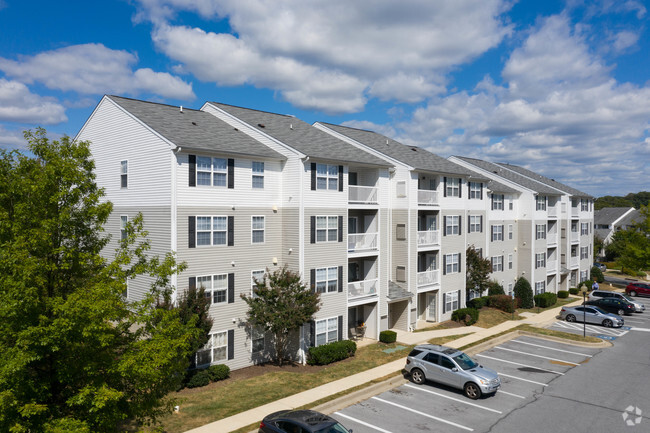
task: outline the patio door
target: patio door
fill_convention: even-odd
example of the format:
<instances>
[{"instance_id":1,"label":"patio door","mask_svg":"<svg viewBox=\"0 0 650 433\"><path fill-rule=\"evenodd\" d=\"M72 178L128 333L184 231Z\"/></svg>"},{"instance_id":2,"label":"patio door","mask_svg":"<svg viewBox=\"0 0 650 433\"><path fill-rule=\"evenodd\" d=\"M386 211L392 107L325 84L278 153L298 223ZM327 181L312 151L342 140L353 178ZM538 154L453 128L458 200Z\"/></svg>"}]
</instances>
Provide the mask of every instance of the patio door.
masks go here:
<instances>
[{"instance_id":1,"label":"patio door","mask_svg":"<svg viewBox=\"0 0 650 433\"><path fill-rule=\"evenodd\" d=\"M437 293L427 293L427 305L426 320L429 321L436 321L436 297Z\"/></svg>"}]
</instances>

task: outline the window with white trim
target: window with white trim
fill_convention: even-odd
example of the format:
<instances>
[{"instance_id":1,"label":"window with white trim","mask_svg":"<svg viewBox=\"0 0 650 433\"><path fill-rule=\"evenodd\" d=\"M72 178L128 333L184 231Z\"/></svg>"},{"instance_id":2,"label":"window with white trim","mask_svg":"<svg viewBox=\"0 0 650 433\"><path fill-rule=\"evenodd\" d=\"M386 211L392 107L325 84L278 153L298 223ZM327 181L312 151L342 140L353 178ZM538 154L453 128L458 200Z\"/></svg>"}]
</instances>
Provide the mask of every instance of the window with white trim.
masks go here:
<instances>
[{"instance_id":1,"label":"window with white trim","mask_svg":"<svg viewBox=\"0 0 650 433\"><path fill-rule=\"evenodd\" d=\"M507 295L513 297L513 283L509 283L508 286L508 290Z\"/></svg>"},{"instance_id":2,"label":"window with white trim","mask_svg":"<svg viewBox=\"0 0 650 433\"><path fill-rule=\"evenodd\" d=\"M264 243L265 239L265 216L252 216L252 223L251 227L252 231L252 235L251 242L255 244L256 243Z\"/></svg>"},{"instance_id":3,"label":"window with white trim","mask_svg":"<svg viewBox=\"0 0 650 433\"><path fill-rule=\"evenodd\" d=\"M252 353L258 353L263 351L265 347L265 333L262 328L256 327L251 327L251 349Z\"/></svg>"},{"instance_id":4,"label":"window with white trim","mask_svg":"<svg viewBox=\"0 0 650 433\"><path fill-rule=\"evenodd\" d=\"M445 273L447 274L460 272L460 253L450 254L445 255Z\"/></svg>"},{"instance_id":5,"label":"window with white trim","mask_svg":"<svg viewBox=\"0 0 650 433\"><path fill-rule=\"evenodd\" d=\"M581 223L581 235L589 235L589 224L587 223Z\"/></svg>"},{"instance_id":6,"label":"window with white trim","mask_svg":"<svg viewBox=\"0 0 650 433\"><path fill-rule=\"evenodd\" d=\"M470 215L469 218L469 226L468 230L470 233L477 232L482 232L482 219L480 215Z\"/></svg>"},{"instance_id":7,"label":"window with white trim","mask_svg":"<svg viewBox=\"0 0 650 433\"><path fill-rule=\"evenodd\" d=\"M449 197L459 197L460 195L460 178L446 178L446 196Z\"/></svg>"},{"instance_id":8,"label":"window with white trim","mask_svg":"<svg viewBox=\"0 0 650 433\"><path fill-rule=\"evenodd\" d=\"M580 200L581 204L581 211L589 211L589 201L586 199L582 199Z\"/></svg>"},{"instance_id":9,"label":"window with white trim","mask_svg":"<svg viewBox=\"0 0 650 433\"><path fill-rule=\"evenodd\" d=\"M499 256L495 256L491 258L492 270L492 272L502 272L503 270L504 257L505 256L501 255Z\"/></svg>"},{"instance_id":10,"label":"window with white trim","mask_svg":"<svg viewBox=\"0 0 650 433\"><path fill-rule=\"evenodd\" d=\"M445 310L446 312L453 311L457 310L459 307L459 300L458 291L452 291L454 292L450 292L444 293L445 305Z\"/></svg>"},{"instance_id":11,"label":"window with white trim","mask_svg":"<svg viewBox=\"0 0 650 433\"><path fill-rule=\"evenodd\" d=\"M196 185L226 187L227 185L227 159L221 158L214 158L202 156L196 156Z\"/></svg>"},{"instance_id":12,"label":"window with white trim","mask_svg":"<svg viewBox=\"0 0 650 433\"><path fill-rule=\"evenodd\" d=\"M128 224L128 216L126 215L121 215L120 218L121 239L123 242L127 237L127 233L126 229Z\"/></svg>"},{"instance_id":13,"label":"window with white trim","mask_svg":"<svg viewBox=\"0 0 650 433\"><path fill-rule=\"evenodd\" d=\"M508 269L513 269L513 254L508 254Z\"/></svg>"},{"instance_id":14,"label":"window with white trim","mask_svg":"<svg viewBox=\"0 0 650 433\"><path fill-rule=\"evenodd\" d=\"M588 259L588 247L586 246L584 247L580 247L580 259Z\"/></svg>"},{"instance_id":15,"label":"window with white trim","mask_svg":"<svg viewBox=\"0 0 650 433\"><path fill-rule=\"evenodd\" d=\"M585 269L584 271L580 271L580 282L586 281L587 279L587 272Z\"/></svg>"},{"instance_id":16,"label":"window with white trim","mask_svg":"<svg viewBox=\"0 0 650 433\"><path fill-rule=\"evenodd\" d=\"M545 281L538 281L540 282L535 282L535 295L541 294L545 292Z\"/></svg>"},{"instance_id":17,"label":"window with white trim","mask_svg":"<svg viewBox=\"0 0 650 433\"><path fill-rule=\"evenodd\" d=\"M264 189L264 162L254 161L252 163L252 188L257 189Z\"/></svg>"},{"instance_id":18,"label":"window with white trim","mask_svg":"<svg viewBox=\"0 0 650 433\"><path fill-rule=\"evenodd\" d=\"M196 246L213 245L226 245L227 239L227 216L196 216Z\"/></svg>"},{"instance_id":19,"label":"window with white trim","mask_svg":"<svg viewBox=\"0 0 650 433\"><path fill-rule=\"evenodd\" d=\"M320 190L338 190L339 170L338 165L316 164L316 188Z\"/></svg>"},{"instance_id":20,"label":"window with white trim","mask_svg":"<svg viewBox=\"0 0 650 433\"><path fill-rule=\"evenodd\" d=\"M120 178L121 188L128 188L128 160L124 160L120 162L120 174L121 172Z\"/></svg>"},{"instance_id":21,"label":"window with white trim","mask_svg":"<svg viewBox=\"0 0 650 433\"><path fill-rule=\"evenodd\" d=\"M321 320L317 320L315 324L315 345L318 346L329 343L338 341L338 318L336 317Z\"/></svg>"},{"instance_id":22,"label":"window with white trim","mask_svg":"<svg viewBox=\"0 0 650 433\"><path fill-rule=\"evenodd\" d=\"M482 183L476 182L469 182L469 199L481 199L482 197Z\"/></svg>"},{"instance_id":23,"label":"window with white trim","mask_svg":"<svg viewBox=\"0 0 650 433\"><path fill-rule=\"evenodd\" d=\"M227 359L228 333L224 331L208 335L210 336L205 346L196 353L196 365L199 366L213 364Z\"/></svg>"},{"instance_id":24,"label":"window with white trim","mask_svg":"<svg viewBox=\"0 0 650 433\"><path fill-rule=\"evenodd\" d=\"M445 216L445 235L458 235L460 232L459 222L460 218L458 215L454 215L450 216Z\"/></svg>"},{"instance_id":25,"label":"window with white trim","mask_svg":"<svg viewBox=\"0 0 650 433\"><path fill-rule=\"evenodd\" d=\"M546 235L547 231L546 224L539 224L537 225L536 226L536 239L546 239Z\"/></svg>"},{"instance_id":26,"label":"window with white trim","mask_svg":"<svg viewBox=\"0 0 650 433\"><path fill-rule=\"evenodd\" d=\"M227 295L228 283L227 274L217 274L219 275L197 276L196 281L197 288L203 288L205 292L205 297L210 300L211 304L227 303Z\"/></svg>"},{"instance_id":27,"label":"window with white trim","mask_svg":"<svg viewBox=\"0 0 650 433\"><path fill-rule=\"evenodd\" d=\"M513 239L513 226L514 225L510 224L508 226L508 239L511 240Z\"/></svg>"},{"instance_id":28,"label":"window with white trim","mask_svg":"<svg viewBox=\"0 0 650 433\"><path fill-rule=\"evenodd\" d=\"M255 297L257 296L254 291L254 288L257 286L256 281L262 283L264 278L265 272L264 268L261 270L253 270L251 273L251 296Z\"/></svg>"},{"instance_id":29,"label":"window with white trim","mask_svg":"<svg viewBox=\"0 0 650 433\"><path fill-rule=\"evenodd\" d=\"M316 216L316 242L338 242L338 216Z\"/></svg>"},{"instance_id":30,"label":"window with white trim","mask_svg":"<svg viewBox=\"0 0 650 433\"><path fill-rule=\"evenodd\" d=\"M316 282L316 291L319 293L329 293L338 291L338 267L334 267L320 268L316 268L315 274Z\"/></svg>"},{"instance_id":31,"label":"window with white trim","mask_svg":"<svg viewBox=\"0 0 650 433\"><path fill-rule=\"evenodd\" d=\"M492 225L491 228L491 239L493 242L496 241L503 241L503 230L504 226L502 225Z\"/></svg>"},{"instance_id":32,"label":"window with white trim","mask_svg":"<svg viewBox=\"0 0 650 433\"><path fill-rule=\"evenodd\" d=\"M504 195L502 194L493 194L492 197L492 210L504 210Z\"/></svg>"},{"instance_id":33,"label":"window with white trim","mask_svg":"<svg viewBox=\"0 0 650 433\"><path fill-rule=\"evenodd\" d=\"M545 196L536 196L536 210L539 211L545 211L546 209L546 201L547 197Z\"/></svg>"},{"instance_id":34,"label":"window with white trim","mask_svg":"<svg viewBox=\"0 0 650 433\"><path fill-rule=\"evenodd\" d=\"M541 268L546 266L546 254L542 252L543 253L536 253L536 268Z\"/></svg>"}]
</instances>

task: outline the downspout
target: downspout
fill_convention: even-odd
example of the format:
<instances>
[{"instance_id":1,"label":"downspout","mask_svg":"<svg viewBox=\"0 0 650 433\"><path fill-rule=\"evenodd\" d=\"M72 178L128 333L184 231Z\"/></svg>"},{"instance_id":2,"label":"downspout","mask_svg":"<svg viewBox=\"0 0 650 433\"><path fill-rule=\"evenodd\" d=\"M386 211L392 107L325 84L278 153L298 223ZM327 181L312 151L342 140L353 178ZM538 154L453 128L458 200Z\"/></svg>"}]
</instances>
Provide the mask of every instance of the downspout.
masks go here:
<instances>
[{"instance_id":1,"label":"downspout","mask_svg":"<svg viewBox=\"0 0 650 433\"><path fill-rule=\"evenodd\" d=\"M305 260L304 261L305 253L305 234L304 211L304 178L305 164L310 160L309 156L300 159L301 163L299 175L299 195L298 199L299 219L298 223L299 231L299 271L301 275L305 276L304 268ZM303 325L300 329L299 358L301 364L306 366L306 351L305 326Z\"/></svg>"}]
</instances>

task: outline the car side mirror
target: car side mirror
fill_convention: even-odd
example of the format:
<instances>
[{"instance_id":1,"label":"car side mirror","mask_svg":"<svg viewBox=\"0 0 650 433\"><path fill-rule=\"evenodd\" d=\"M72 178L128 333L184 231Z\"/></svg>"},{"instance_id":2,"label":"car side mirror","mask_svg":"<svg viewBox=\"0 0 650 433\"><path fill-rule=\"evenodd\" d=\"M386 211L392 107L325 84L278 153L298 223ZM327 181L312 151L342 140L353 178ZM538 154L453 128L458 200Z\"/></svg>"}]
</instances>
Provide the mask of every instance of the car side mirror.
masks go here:
<instances>
[{"instance_id":1,"label":"car side mirror","mask_svg":"<svg viewBox=\"0 0 650 433\"><path fill-rule=\"evenodd\" d=\"M456 367L454 367L450 370L453 372L457 372L458 370L458 368Z\"/></svg>"}]
</instances>

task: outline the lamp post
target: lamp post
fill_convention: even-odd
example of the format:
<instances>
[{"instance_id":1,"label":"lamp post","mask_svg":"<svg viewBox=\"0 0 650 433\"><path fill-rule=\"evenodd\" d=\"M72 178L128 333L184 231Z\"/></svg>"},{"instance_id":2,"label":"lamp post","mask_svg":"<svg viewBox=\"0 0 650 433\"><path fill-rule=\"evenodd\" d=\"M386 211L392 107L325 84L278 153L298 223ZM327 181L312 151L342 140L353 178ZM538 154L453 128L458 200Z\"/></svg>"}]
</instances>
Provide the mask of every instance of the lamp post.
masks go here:
<instances>
[{"instance_id":1,"label":"lamp post","mask_svg":"<svg viewBox=\"0 0 650 433\"><path fill-rule=\"evenodd\" d=\"M583 309L583 337L586 337L586 305L585 307L586 295L588 291L588 290L584 284L581 285L581 290L580 290L583 296L583 305L582 303Z\"/></svg>"}]
</instances>

